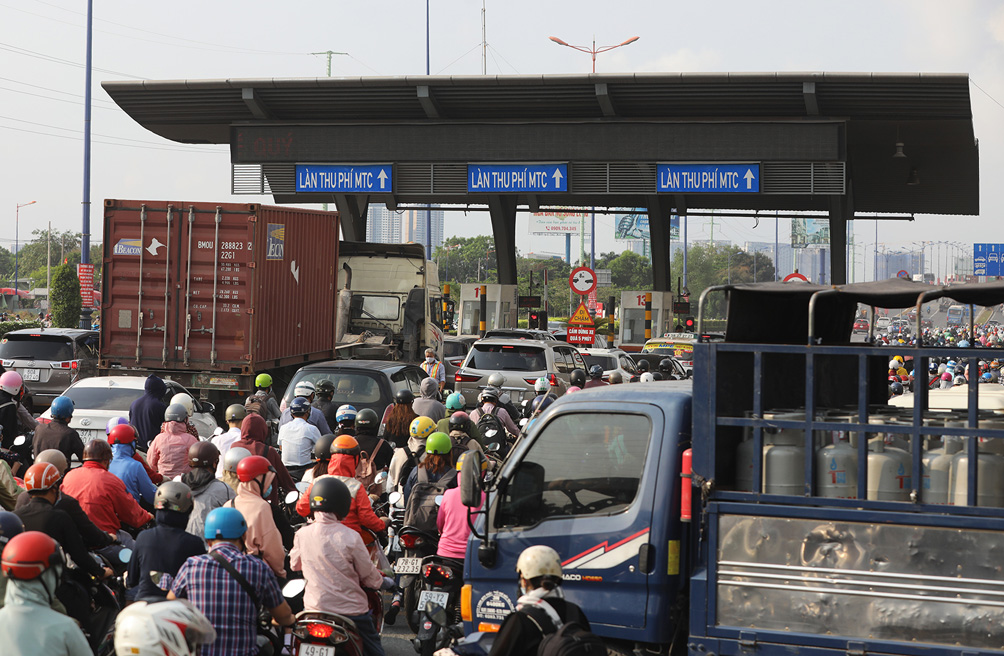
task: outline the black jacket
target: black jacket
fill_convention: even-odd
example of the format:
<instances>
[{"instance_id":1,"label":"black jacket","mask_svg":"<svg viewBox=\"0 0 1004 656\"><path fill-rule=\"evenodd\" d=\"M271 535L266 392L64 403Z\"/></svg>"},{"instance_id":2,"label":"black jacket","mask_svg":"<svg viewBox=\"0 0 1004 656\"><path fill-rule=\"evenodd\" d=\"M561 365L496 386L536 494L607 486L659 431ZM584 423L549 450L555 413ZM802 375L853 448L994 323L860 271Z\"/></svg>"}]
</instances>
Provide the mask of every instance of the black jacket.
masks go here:
<instances>
[{"instance_id":1,"label":"black jacket","mask_svg":"<svg viewBox=\"0 0 1004 656\"><path fill-rule=\"evenodd\" d=\"M150 577L150 572L157 572L176 575L182 564L190 557L206 553L203 540L185 531L189 515L167 510L158 510L156 514L157 526L143 531L138 535L128 569L128 579L130 587L135 589L135 599L166 598L167 591L160 589Z\"/></svg>"},{"instance_id":2,"label":"black jacket","mask_svg":"<svg viewBox=\"0 0 1004 656\"><path fill-rule=\"evenodd\" d=\"M115 540L114 538L100 529L94 524L83 510L78 501L73 497L62 492L54 507L65 512L69 515L80 534L88 550L96 550L111 545ZM22 492L17 499L15 512L19 511L31 501L30 493Z\"/></svg>"},{"instance_id":3,"label":"black jacket","mask_svg":"<svg viewBox=\"0 0 1004 656\"><path fill-rule=\"evenodd\" d=\"M66 422L54 419L51 423L46 424L42 423L36 428L32 444L33 450L33 457L37 458L38 454L47 449L56 449L62 452L69 463L74 453L82 462L84 445L77 431L69 427Z\"/></svg>"},{"instance_id":4,"label":"black jacket","mask_svg":"<svg viewBox=\"0 0 1004 656\"><path fill-rule=\"evenodd\" d=\"M56 508L46 500L39 497L34 497L24 506L15 512L23 522L25 531L40 531L50 536L60 544L65 552L80 569L96 577L103 576L103 568L90 555L79 532L70 516L64 511Z\"/></svg>"},{"instance_id":5,"label":"black jacket","mask_svg":"<svg viewBox=\"0 0 1004 656\"><path fill-rule=\"evenodd\" d=\"M144 386L145 391L144 395L134 401L131 406L129 412L130 423L135 427L137 434L137 448L142 451L146 450L150 442L160 433L164 418L164 413L167 406L161 399L167 394L167 385L163 380L155 375L151 375L146 380Z\"/></svg>"},{"instance_id":6,"label":"black jacket","mask_svg":"<svg viewBox=\"0 0 1004 656\"><path fill-rule=\"evenodd\" d=\"M0 390L0 446L9 449L13 444L14 439L18 434L17 401L7 392Z\"/></svg>"},{"instance_id":7,"label":"black jacket","mask_svg":"<svg viewBox=\"0 0 1004 656\"><path fill-rule=\"evenodd\" d=\"M505 618L493 643L489 656L516 656L526 654L536 654L539 646L544 637L556 629L543 609L532 609L532 611L521 610L510 614ZM587 630L591 630L587 618L578 606L561 598L548 598L544 600L552 606L563 622L576 622Z\"/></svg>"}]
</instances>

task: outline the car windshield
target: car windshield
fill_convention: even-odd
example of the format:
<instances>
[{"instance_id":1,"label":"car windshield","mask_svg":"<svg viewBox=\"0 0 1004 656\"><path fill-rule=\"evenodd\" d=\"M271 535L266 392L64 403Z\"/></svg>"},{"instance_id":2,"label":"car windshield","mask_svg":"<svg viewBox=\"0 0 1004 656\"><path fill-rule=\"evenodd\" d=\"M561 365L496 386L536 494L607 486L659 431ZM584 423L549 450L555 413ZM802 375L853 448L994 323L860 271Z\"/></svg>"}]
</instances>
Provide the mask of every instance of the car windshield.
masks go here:
<instances>
[{"instance_id":1,"label":"car windshield","mask_svg":"<svg viewBox=\"0 0 1004 656\"><path fill-rule=\"evenodd\" d=\"M94 387L77 385L69 388L62 394L72 400L76 410L99 410L128 412L133 402L144 394L144 389L109 386Z\"/></svg>"},{"instance_id":2,"label":"car windshield","mask_svg":"<svg viewBox=\"0 0 1004 656\"><path fill-rule=\"evenodd\" d=\"M67 361L73 359L73 350L71 340L65 337L57 336L23 334L21 335L8 335L0 341L0 359L28 359L44 361Z\"/></svg>"},{"instance_id":3,"label":"car windshield","mask_svg":"<svg viewBox=\"0 0 1004 656\"><path fill-rule=\"evenodd\" d=\"M300 376L296 377L288 387L284 398L287 403L292 402L295 385L303 381L311 382L316 388L319 383L324 380L331 382L335 389L332 402L336 404L350 403L355 404L374 404L379 402L381 397L379 385L374 377L364 374L336 371L328 371L318 370L305 372Z\"/></svg>"},{"instance_id":4,"label":"car windshield","mask_svg":"<svg viewBox=\"0 0 1004 656\"><path fill-rule=\"evenodd\" d=\"M478 343L474 345L465 366L470 368L484 370L519 371L547 371L547 366L544 348L518 345Z\"/></svg>"},{"instance_id":5,"label":"car windshield","mask_svg":"<svg viewBox=\"0 0 1004 656\"><path fill-rule=\"evenodd\" d=\"M583 352L582 357L585 362L587 369L597 364L601 366L605 370L617 369L617 364L615 358L612 356L587 354Z\"/></svg>"}]
</instances>

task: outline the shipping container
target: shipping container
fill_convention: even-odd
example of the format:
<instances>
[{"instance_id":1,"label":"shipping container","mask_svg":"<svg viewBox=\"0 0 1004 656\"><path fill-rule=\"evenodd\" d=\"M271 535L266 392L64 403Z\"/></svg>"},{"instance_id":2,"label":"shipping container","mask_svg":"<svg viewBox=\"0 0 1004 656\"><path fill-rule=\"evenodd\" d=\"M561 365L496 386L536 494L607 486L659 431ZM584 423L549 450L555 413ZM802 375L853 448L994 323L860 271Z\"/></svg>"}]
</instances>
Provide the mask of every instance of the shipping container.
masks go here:
<instances>
[{"instance_id":1,"label":"shipping container","mask_svg":"<svg viewBox=\"0 0 1004 656\"><path fill-rule=\"evenodd\" d=\"M203 398L224 398L213 392L248 393L256 373L268 370L280 382L303 364L335 357L336 280L339 230L338 213L254 204L225 204L202 202L106 200L104 207L104 243L101 314L100 367L102 373L158 373L202 393Z\"/></svg>"}]
</instances>

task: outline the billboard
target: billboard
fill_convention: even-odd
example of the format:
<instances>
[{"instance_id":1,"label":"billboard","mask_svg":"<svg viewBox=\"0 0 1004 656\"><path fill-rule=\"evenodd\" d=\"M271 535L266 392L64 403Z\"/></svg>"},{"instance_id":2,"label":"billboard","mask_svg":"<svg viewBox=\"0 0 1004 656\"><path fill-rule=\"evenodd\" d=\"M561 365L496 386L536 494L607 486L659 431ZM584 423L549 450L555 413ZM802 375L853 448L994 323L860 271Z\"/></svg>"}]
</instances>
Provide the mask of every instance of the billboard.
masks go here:
<instances>
[{"instance_id":1,"label":"billboard","mask_svg":"<svg viewBox=\"0 0 1004 656\"><path fill-rule=\"evenodd\" d=\"M791 233L790 242L792 248L804 248L810 246L820 246L829 244L829 219L791 218Z\"/></svg>"},{"instance_id":2,"label":"billboard","mask_svg":"<svg viewBox=\"0 0 1004 656\"><path fill-rule=\"evenodd\" d=\"M1004 244L994 243L975 243L974 248L973 275L978 276L987 276L994 277L1004 275L1002 272L1001 260L1004 255Z\"/></svg>"},{"instance_id":3,"label":"billboard","mask_svg":"<svg viewBox=\"0 0 1004 656\"><path fill-rule=\"evenodd\" d=\"M636 240L647 240L651 238L648 215L646 209L636 209L630 214L616 215L614 239L619 241ZM670 220L670 239L679 241L679 217L673 214Z\"/></svg>"},{"instance_id":4,"label":"billboard","mask_svg":"<svg viewBox=\"0 0 1004 656\"><path fill-rule=\"evenodd\" d=\"M589 212L576 211L577 207L543 212L531 213L529 221L529 233L536 236L551 235L569 235L578 236L581 220L589 218Z\"/></svg>"}]
</instances>

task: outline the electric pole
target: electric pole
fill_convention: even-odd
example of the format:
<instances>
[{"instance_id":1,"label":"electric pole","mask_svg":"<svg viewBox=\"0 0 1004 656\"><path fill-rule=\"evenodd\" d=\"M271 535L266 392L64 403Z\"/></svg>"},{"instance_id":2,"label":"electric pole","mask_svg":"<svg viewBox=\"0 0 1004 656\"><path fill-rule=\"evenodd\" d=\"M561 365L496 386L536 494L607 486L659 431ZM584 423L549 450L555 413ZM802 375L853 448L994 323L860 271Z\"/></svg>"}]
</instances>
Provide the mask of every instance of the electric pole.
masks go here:
<instances>
[{"instance_id":1,"label":"electric pole","mask_svg":"<svg viewBox=\"0 0 1004 656\"><path fill-rule=\"evenodd\" d=\"M313 55L326 55L327 65L326 69L327 77L331 77L331 63L333 55L344 55L346 56L350 53L344 52L339 52L328 50L326 51L309 53ZM328 203L326 202L322 204L322 209L327 212L328 209Z\"/></svg>"}]
</instances>

